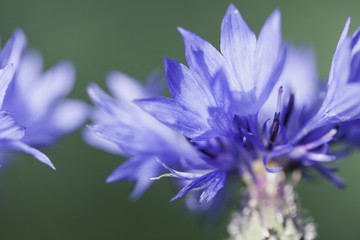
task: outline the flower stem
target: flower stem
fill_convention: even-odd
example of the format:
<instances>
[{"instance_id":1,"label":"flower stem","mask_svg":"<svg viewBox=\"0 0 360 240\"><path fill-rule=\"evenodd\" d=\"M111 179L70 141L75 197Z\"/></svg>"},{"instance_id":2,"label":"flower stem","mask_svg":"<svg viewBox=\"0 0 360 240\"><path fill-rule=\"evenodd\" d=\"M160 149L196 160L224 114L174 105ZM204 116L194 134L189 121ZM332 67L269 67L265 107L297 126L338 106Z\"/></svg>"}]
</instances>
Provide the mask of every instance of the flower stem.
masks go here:
<instances>
[{"instance_id":1,"label":"flower stem","mask_svg":"<svg viewBox=\"0 0 360 240\"><path fill-rule=\"evenodd\" d=\"M246 189L243 195L244 196L239 211L235 212L228 227L229 240L310 240L315 239L316 235L315 225L310 218L305 218L300 210L296 195L294 192L294 187L297 181L300 177L299 173L294 172L291 178L287 179L283 171L276 173L268 173L259 169L264 169L254 166L256 179L255 181L249 177L245 177Z\"/></svg>"}]
</instances>

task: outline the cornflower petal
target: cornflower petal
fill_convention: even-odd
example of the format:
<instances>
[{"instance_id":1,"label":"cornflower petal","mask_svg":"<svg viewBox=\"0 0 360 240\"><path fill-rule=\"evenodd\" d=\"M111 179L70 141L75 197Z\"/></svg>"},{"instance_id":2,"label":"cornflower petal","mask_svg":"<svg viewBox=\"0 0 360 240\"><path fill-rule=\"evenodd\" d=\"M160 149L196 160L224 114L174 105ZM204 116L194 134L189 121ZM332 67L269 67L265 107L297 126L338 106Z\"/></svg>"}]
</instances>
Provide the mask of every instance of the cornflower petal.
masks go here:
<instances>
[{"instance_id":1,"label":"cornflower petal","mask_svg":"<svg viewBox=\"0 0 360 240\"><path fill-rule=\"evenodd\" d=\"M203 78L195 78L190 70L185 66L176 61L165 58L164 61L166 76L169 89L170 93L172 97L176 102L180 103L193 112L197 112L204 116L208 115L207 111L207 107L215 106L215 100L212 94L210 89L210 85L200 80Z\"/></svg>"},{"instance_id":2,"label":"cornflower petal","mask_svg":"<svg viewBox=\"0 0 360 240\"><path fill-rule=\"evenodd\" d=\"M275 84L279 78L284 64L285 56L285 51L282 44L281 23L281 15L280 10L277 9L269 16L261 30L258 38L255 55L255 74L256 72L255 80L256 78L255 87L256 97L264 101L266 100Z\"/></svg>"},{"instance_id":3,"label":"cornflower petal","mask_svg":"<svg viewBox=\"0 0 360 240\"><path fill-rule=\"evenodd\" d=\"M188 110L175 101L171 99L164 97L157 97L153 98L138 100L134 102L143 109L161 122L173 129L181 132L187 137L192 138L200 135L205 132L209 128L203 124L202 120L199 116L192 112Z\"/></svg>"},{"instance_id":4,"label":"cornflower petal","mask_svg":"<svg viewBox=\"0 0 360 240\"><path fill-rule=\"evenodd\" d=\"M216 170L200 177L194 179L187 185L182 189L180 191L177 195L169 201L173 201L181 197L191 190L200 188L204 188L204 190L201 195L200 198L200 203L206 200L208 202L212 200L212 199L216 194L224 185L225 179L226 181L227 174L226 172L218 170Z\"/></svg>"},{"instance_id":5,"label":"cornflower petal","mask_svg":"<svg viewBox=\"0 0 360 240\"><path fill-rule=\"evenodd\" d=\"M99 107L104 110L109 114L114 117L121 115L121 111L117 105L117 101L112 98L103 91L98 85L94 84L90 84L87 89L88 94L90 98L93 102L95 104Z\"/></svg>"},{"instance_id":6,"label":"cornflower petal","mask_svg":"<svg viewBox=\"0 0 360 240\"><path fill-rule=\"evenodd\" d=\"M254 33L246 23L243 19L240 13L236 7L232 4L230 4L221 25L221 38L220 45L221 51L224 56L229 62L234 73L243 91L248 92L254 89L255 85L254 80L254 67L256 43L256 37Z\"/></svg>"},{"instance_id":7,"label":"cornflower petal","mask_svg":"<svg viewBox=\"0 0 360 240\"><path fill-rule=\"evenodd\" d=\"M202 81L201 85L209 86L209 80L214 77L219 69L227 66L225 60L215 47L214 47L208 42L204 39L197 35L185 29L178 27L178 30L182 36L184 40L185 46L185 56L190 69L196 73L200 77L197 81Z\"/></svg>"},{"instance_id":8,"label":"cornflower petal","mask_svg":"<svg viewBox=\"0 0 360 240\"><path fill-rule=\"evenodd\" d=\"M44 154L38 150L20 141L9 141L4 144L7 146L11 149L15 151L22 152L29 154L33 156L41 162L47 165L53 169L56 170L56 169L48 157Z\"/></svg>"},{"instance_id":9,"label":"cornflower petal","mask_svg":"<svg viewBox=\"0 0 360 240\"><path fill-rule=\"evenodd\" d=\"M164 146L164 142L161 141L161 139L154 139L152 136L154 133L146 129L141 128L141 126L131 125L120 122L116 122L116 123L96 125L91 127L90 128L103 138L111 141L116 144L126 153L130 155L143 154L143 155L150 154L157 151L161 152L161 148ZM149 142L148 138L153 140ZM137 135L132 133L137 132Z\"/></svg>"},{"instance_id":10,"label":"cornflower petal","mask_svg":"<svg viewBox=\"0 0 360 240\"><path fill-rule=\"evenodd\" d=\"M151 95L142 87L140 83L139 83L129 76L123 73L115 71L109 73L106 79L106 84L112 95L121 101L131 101L138 98L151 97Z\"/></svg>"},{"instance_id":11,"label":"cornflower petal","mask_svg":"<svg viewBox=\"0 0 360 240\"><path fill-rule=\"evenodd\" d=\"M5 69L0 69L0 110L2 107L3 103L6 92L10 82L11 82L12 79L14 74L14 69L13 65L9 65L4 68Z\"/></svg>"},{"instance_id":12,"label":"cornflower petal","mask_svg":"<svg viewBox=\"0 0 360 240\"><path fill-rule=\"evenodd\" d=\"M155 160L154 158L150 157L145 157L141 158L137 157L136 158L132 158L127 161L113 171L109 176L106 181L108 183L124 180L128 180L137 181L134 189L130 196L132 200L136 200L151 186L152 182L150 178L157 176L163 169Z\"/></svg>"},{"instance_id":13,"label":"cornflower petal","mask_svg":"<svg viewBox=\"0 0 360 240\"><path fill-rule=\"evenodd\" d=\"M23 137L25 133L25 129L22 127L16 124L13 118L7 113L3 111L0 111L0 140L7 139L15 140L19 140Z\"/></svg>"},{"instance_id":14,"label":"cornflower petal","mask_svg":"<svg viewBox=\"0 0 360 240\"><path fill-rule=\"evenodd\" d=\"M26 51L26 38L24 33L20 29L16 29L4 48L0 52L0 116L2 124L1 131L1 150L0 155L10 157L16 151L30 154L42 162L55 169L53 165L45 155L33 147L48 146L52 144L61 137L78 127L84 122L87 116L85 104L78 101L62 101L60 100L68 94L72 87L74 82L75 70L71 62L65 61L59 63L46 72L42 73L43 63L41 55L35 51ZM75 109L76 113L72 114Z\"/></svg>"},{"instance_id":15,"label":"cornflower petal","mask_svg":"<svg viewBox=\"0 0 360 240\"><path fill-rule=\"evenodd\" d=\"M26 48L27 43L25 35L21 29L16 29L13 33L11 37L8 41L5 46L2 50L0 57L0 68L3 68L10 63L14 65L15 68L17 68L19 64L19 63L22 59L21 58Z\"/></svg>"}]
</instances>

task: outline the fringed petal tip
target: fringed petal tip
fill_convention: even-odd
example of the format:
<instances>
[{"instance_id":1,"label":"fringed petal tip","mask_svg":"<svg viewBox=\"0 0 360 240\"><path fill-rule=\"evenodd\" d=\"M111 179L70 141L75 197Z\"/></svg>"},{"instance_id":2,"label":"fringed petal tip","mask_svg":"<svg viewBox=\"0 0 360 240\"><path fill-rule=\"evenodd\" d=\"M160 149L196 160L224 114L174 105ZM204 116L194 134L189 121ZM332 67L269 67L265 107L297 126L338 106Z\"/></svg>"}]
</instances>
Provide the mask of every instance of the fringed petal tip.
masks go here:
<instances>
[{"instance_id":1,"label":"fringed petal tip","mask_svg":"<svg viewBox=\"0 0 360 240\"><path fill-rule=\"evenodd\" d=\"M188 184L179 191L178 194L171 199L170 202L174 201L180 198L186 194L188 192L194 189L203 189L203 191L200 197L199 201L200 205L203 201L209 202L215 197L219 190L223 188L225 181L227 177L227 173L223 171L219 170L215 170L215 171L205 174L199 177L195 178Z\"/></svg>"}]
</instances>

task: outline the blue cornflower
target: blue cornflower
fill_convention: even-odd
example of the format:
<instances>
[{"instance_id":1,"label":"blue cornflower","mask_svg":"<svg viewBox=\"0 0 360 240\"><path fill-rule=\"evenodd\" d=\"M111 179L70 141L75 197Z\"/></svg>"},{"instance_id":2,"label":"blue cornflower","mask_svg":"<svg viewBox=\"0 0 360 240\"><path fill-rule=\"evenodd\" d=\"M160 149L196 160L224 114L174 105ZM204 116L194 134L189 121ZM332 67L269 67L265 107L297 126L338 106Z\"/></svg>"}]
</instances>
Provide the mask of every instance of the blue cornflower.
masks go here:
<instances>
[{"instance_id":1,"label":"blue cornflower","mask_svg":"<svg viewBox=\"0 0 360 240\"><path fill-rule=\"evenodd\" d=\"M26 38L23 32L19 29L17 29L0 53L0 67L1 75L0 84L1 92L0 96L1 138L1 156L6 160L9 153L16 151L24 152L32 155L42 162L54 168L48 157L33 147L40 147L52 145L57 139L79 127L86 119L88 110L86 104L77 100L67 100L63 99L70 91L74 83L75 70L72 64L66 61L61 62L42 74L43 63L41 55L35 51L26 51Z\"/></svg>"},{"instance_id":2,"label":"blue cornflower","mask_svg":"<svg viewBox=\"0 0 360 240\"><path fill-rule=\"evenodd\" d=\"M263 163L262 169L274 173L279 171L292 172L295 168L307 173L310 165L318 170L333 183L338 186L344 185L334 174L335 169L326 166L324 162L334 161L337 155L347 154L353 145L340 152L331 152L330 146L338 142L355 142L359 138L349 131L360 116L360 101L355 94L359 91L359 30L351 37L346 36L350 21L347 21L334 55L327 86L323 87L318 78L314 53L308 48L295 48L282 42L280 10L276 10L269 16L257 37L244 21L239 11L231 3L222 22L221 33L220 52L203 38L183 28L178 29L185 42L185 54L188 67L176 61L165 58L165 74L171 97L155 97L148 90L118 72L118 80L111 74L108 81L108 88L117 99L112 98L93 85L88 88L89 94L96 105L93 121L95 125L89 128L93 134L86 134L88 141L131 158L112 173L108 180L137 180L136 196L147 188L153 180L163 177L175 177L182 188L172 200L177 199L192 190L196 190L201 203L211 202L219 191L238 176L247 180L250 175L254 183L259 180L259 163ZM157 176L166 169L168 173ZM103 138L98 139L94 134Z\"/></svg>"}]
</instances>

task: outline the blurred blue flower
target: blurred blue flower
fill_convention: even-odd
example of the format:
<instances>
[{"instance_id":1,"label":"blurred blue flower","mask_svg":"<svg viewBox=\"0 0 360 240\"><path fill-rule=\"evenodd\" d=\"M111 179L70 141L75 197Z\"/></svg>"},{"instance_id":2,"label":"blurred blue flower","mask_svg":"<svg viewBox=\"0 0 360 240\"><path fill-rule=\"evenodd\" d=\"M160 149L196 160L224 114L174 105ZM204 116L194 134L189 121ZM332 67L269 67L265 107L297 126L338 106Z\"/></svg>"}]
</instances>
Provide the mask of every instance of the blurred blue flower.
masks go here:
<instances>
[{"instance_id":1,"label":"blurred blue flower","mask_svg":"<svg viewBox=\"0 0 360 240\"><path fill-rule=\"evenodd\" d=\"M24 152L32 155L42 162L54 168L48 157L33 147L40 147L52 145L57 140L64 135L76 129L86 120L87 116L88 108L86 104L77 100L67 100L63 99L71 90L74 84L75 70L73 66L70 62L63 61L53 67L44 73L42 72L43 64L41 55L37 52L33 51L26 51L26 38L23 32L19 29L17 29L0 53L0 86L1 90L0 94L1 140L1 152L2 160L7 159L9 153L16 151Z\"/></svg>"},{"instance_id":2,"label":"blurred blue flower","mask_svg":"<svg viewBox=\"0 0 360 240\"><path fill-rule=\"evenodd\" d=\"M197 154L188 141L179 133L172 130L139 108L132 101L139 98L146 98L160 94L159 89L163 89L156 73L150 76L147 81L147 85L153 87L147 87L143 86L128 76L119 72L113 72L108 75L106 82L110 91L115 97L114 99L100 89L96 84L89 85L88 90L89 96L96 106L92 114L92 118L95 125L87 128L84 133L84 137L87 142L92 145L114 153L130 157L130 159L118 168L108 177L107 182L112 182L122 180L132 180L137 182L132 195L133 200L137 198L150 186L152 182L149 178L156 177L166 170L156 161L156 158L162 158L168 164L180 167L183 164L191 164L192 162L186 163L187 159L197 158ZM158 89L152 89L155 84ZM182 159L182 164L178 161Z\"/></svg>"},{"instance_id":3,"label":"blurred blue flower","mask_svg":"<svg viewBox=\"0 0 360 240\"><path fill-rule=\"evenodd\" d=\"M258 162L263 162L263 169L273 173L280 171L290 172L297 169L309 174L310 166L316 169L337 186L342 186L343 182L333 174L335 170L324 164L349 153L355 143L359 143L360 136L349 130L356 128L360 114L360 99L356 94L360 91L359 58L359 30L351 37L347 36L350 20L347 21L334 55L327 86L322 86L318 76L314 54L309 47L297 48L283 43L281 33L281 15L279 10L275 10L266 21L257 38L245 22L234 5L230 5L222 22L220 47L221 53L203 38L183 28L178 29L185 42L185 54L188 67L176 61L165 58L165 71L168 87L172 98L157 97L146 88L120 73L111 74L108 79L108 87L116 99L104 93L95 85L91 85L88 90L90 96L96 106L93 118L94 126L89 127L85 138L94 145L131 158L112 173L107 181L126 180L136 180L135 196L139 196L154 180L164 177L174 177L182 188L172 200L178 199L194 189L201 203L207 204L212 201L219 191L239 176L243 178L250 176L256 183L258 176ZM331 151L330 146L340 141L347 143L344 149ZM167 173L159 175L166 169Z\"/></svg>"}]
</instances>

